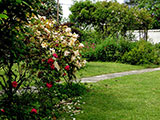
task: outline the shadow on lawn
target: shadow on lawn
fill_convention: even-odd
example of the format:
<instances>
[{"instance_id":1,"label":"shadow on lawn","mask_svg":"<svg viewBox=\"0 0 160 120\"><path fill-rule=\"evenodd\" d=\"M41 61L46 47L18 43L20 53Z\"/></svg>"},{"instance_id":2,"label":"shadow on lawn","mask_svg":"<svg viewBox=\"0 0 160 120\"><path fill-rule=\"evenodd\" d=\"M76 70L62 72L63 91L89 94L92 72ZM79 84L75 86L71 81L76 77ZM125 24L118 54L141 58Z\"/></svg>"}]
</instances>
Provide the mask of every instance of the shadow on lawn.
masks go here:
<instances>
[{"instance_id":1,"label":"shadow on lawn","mask_svg":"<svg viewBox=\"0 0 160 120\"><path fill-rule=\"evenodd\" d=\"M79 116L78 119L86 120L113 120L111 119L120 120L125 119L126 113L119 115L119 111L128 111L133 110L135 106L130 102L126 102L125 98L123 98L120 94L113 92L111 92L111 90L107 88L102 88L104 89L99 88L101 89L92 89L88 94L84 96L86 103L83 107L84 111L84 113Z\"/></svg>"}]
</instances>

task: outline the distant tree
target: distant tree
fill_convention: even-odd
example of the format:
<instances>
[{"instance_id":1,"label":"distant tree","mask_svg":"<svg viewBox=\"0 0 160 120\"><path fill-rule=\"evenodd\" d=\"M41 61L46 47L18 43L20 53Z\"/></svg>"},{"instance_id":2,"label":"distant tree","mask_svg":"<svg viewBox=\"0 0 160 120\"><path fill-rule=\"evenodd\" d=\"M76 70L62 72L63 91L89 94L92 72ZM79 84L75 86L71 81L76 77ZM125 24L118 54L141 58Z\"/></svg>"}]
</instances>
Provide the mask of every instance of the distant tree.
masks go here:
<instances>
[{"instance_id":1,"label":"distant tree","mask_svg":"<svg viewBox=\"0 0 160 120\"><path fill-rule=\"evenodd\" d=\"M69 17L71 21L75 23L75 25L81 29L92 28L100 32L105 36L117 34L121 34L121 35L125 36L127 30L142 29L147 29L150 27L151 21L151 17L149 13L148 13L146 9L140 9L136 7L129 8L128 5L122 4L117 3L119 2L108 2L104 1L93 3L90 1L89 0L85 1L75 2L74 5L72 5L70 9L72 13Z\"/></svg>"},{"instance_id":2,"label":"distant tree","mask_svg":"<svg viewBox=\"0 0 160 120\"><path fill-rule=\"evenodd\" d=\"M153 24L153 29L160 29L160 1L158 0L138 0L140 1L137 0L138 4L138 7L141 8L145 8L149 11L153 18L154 19Z\"/></svg>"},{"instance_id":3,"label":"distant tree","mask_svg":"<svg viewBox=\"0 0 160 120\"><path fill-rule=\"evenodd\" d=\"M130 6L134 6L136 4L136 0L126 0L124 1L125 3L126 4Z\"/></svg>"},{"instance_id":4,"label":"distant tree","mask_svg":"<svg viewBox=\"0 0 160 120\"><path fill-rule=\"evenodd\" d=\"M146 8L149 12L151 15L153 19L153 21L152 28L155 29L160 29L160 1L158 0L125 0L125 2L127 5L134 6L138 6L140 8Z\"/></svg>"},{"instance_id":5,"label":"distant tree","mask_svg":"<svg viewBox=\"0 0 160 120\"><path fill-rule=\"evenodd\" d=\"M40 8L39 13L41 16L46 16L47 19L51 19L52 18L56 19L57 17L57 4L56 0L41 0L42 2L42 4L45 4ZM59 5L59 20L63 19L62 18L62 14L63 16L62 11L62 6Z\"/></svg>"}]
</instances>

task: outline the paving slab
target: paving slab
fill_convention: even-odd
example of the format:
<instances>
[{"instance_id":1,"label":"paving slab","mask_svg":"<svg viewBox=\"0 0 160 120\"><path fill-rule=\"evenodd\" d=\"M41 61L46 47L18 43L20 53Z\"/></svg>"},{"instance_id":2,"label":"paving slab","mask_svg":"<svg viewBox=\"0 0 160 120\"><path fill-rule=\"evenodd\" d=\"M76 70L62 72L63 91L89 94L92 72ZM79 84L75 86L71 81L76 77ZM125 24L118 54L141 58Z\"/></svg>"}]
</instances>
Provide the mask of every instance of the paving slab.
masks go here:
<instances>
[{"instance_id":1,"label":"paving slab","mask_svg":"<svg viewBox=\"0 0 160 120\"><path fill-rule=\"evenodd\" d=\"M146 72L148 72L159 71L160 69L160 68L147 68L149 69L136 70L124 72L115 73L100 75L91 77L83 78L80 79L82 83L97 82L102 80L109 79L113 78L120 77L128 75L139 74Z\"/></svg>"}]
</instances>

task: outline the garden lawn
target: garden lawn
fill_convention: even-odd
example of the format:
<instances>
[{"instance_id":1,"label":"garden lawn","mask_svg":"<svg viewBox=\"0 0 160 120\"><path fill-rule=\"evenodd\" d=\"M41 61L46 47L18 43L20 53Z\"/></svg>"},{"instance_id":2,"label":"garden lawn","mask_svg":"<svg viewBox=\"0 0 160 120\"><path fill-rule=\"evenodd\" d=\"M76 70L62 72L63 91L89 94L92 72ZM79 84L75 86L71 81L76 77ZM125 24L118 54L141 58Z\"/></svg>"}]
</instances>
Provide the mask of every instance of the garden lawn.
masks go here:
<instances>
[{"instance_id":1,"label":"garden lawn","mask_svg":"<svg viewBox=\"0 0 160 120\"><path fill-rule=\"evenodd\" d=\"M105 74L114 73L127 71L134 70L143 69L147 68L144 66L140 66L125 64L120 63L108 62L88 62L84 68L77 72L77 77L80 78L88 77L93 76Z\"/></svg>"},{"instance_id":2,"label":"garden lawn","mask_svg":"<svg viewBox=\"0 0 160 120\"><path fill-rule=\"evenodd\" d=\"M77 116L76 115L76 120L160 120L160 71L146 73L135 75L126 76L113 79L106 80L95 83L89 84L91 87L90 91L85 95L83 97L83 101L87 103L83 105L82 106L82 110L85 112L81 114Z\"/></svg>"}]
</instances>

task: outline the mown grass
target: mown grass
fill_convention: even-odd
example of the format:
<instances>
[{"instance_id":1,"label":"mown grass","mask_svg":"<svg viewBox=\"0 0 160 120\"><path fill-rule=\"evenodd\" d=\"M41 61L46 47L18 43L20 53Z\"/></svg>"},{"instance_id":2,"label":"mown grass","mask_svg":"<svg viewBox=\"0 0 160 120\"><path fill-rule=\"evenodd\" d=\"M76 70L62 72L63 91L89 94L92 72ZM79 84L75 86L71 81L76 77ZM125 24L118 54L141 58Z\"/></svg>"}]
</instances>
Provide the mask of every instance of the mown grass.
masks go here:
<instances>
[{"instance_id":1,"label":"mown grass","mask_svg":"<svg viewBox=\"0 0 160 120\"><path fill-rule=\"evenodd\" d=\"M120 63L108 62L88 62L84 68L77 72L77 77L80 78L93 76L105 74L120 72L134 70L143 69L147 67L145 66L140 66L125 64Z\"/></svg>"},{"instance_id":2,"label":"mown grass","mask_svg":"<svg viewBox=\"0 0 160 120\"><path fill-rule=\"evenodd\" d=\"M77 116L75 120L160 120L160 71L155 71L157 72L143 73L144 74L126 76L113 79L106 80L98 82L93 84L89 84L89 86L92 86L90 90L87 94L83 96L83 101L87 102L86 103L85 105L82 105L82 109L84 113Z\"/></svg>"}]
</instances>

